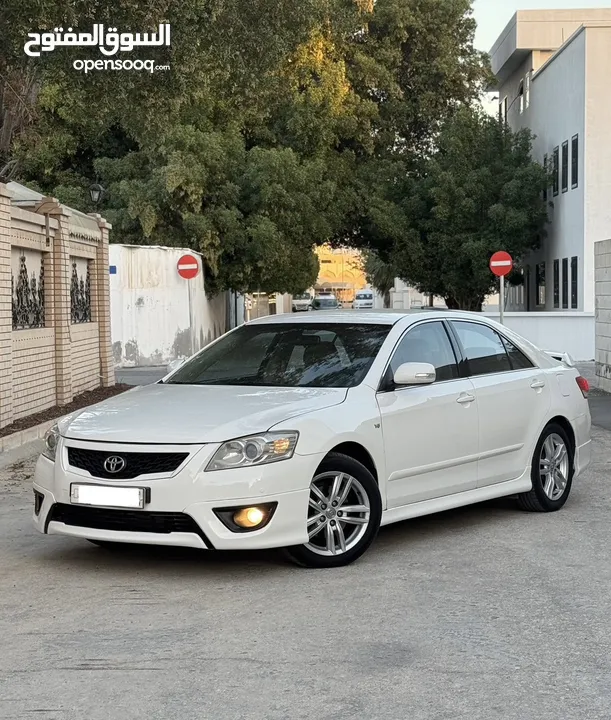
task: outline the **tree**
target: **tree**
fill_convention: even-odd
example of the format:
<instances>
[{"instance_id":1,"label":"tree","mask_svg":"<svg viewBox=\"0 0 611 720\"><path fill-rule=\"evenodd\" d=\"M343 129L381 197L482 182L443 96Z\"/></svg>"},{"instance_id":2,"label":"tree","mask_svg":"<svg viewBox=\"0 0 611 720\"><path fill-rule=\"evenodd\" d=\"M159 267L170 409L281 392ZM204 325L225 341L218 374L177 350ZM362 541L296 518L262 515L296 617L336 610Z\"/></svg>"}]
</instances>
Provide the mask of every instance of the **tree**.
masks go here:
<instances>
[{"instance_id":1,"label":"tree","mask_svg":"<svg viewBox=\"0 0 611 720\"><path fill-rule=\"evenodd\" d=\"M295 0L153 0L148 3L78 0L62 20L86 29L95 21L143 32L166 20L172 23L172 46L155 51L155 62L171 64L171 71L150 73L104 71L86 74L72 70L72 60L99 57L98 49L61 48L25 62L36 70L38 87L32 121L15 134L11 150L20 163L20 178L61 199L90 210L87 188L96 179L108 190L101 211L112 221L114 242L178 244L203 252L209 289L295 291L313 284L317 270L313 248L328 241L374 248L382 260L412 232L410 199L403 197L404 179L428 155L441 121L477 95L486 73L485 62L472 46L474 26L469 0ZM56 25L58 0L34 0L37 7L24 19L19 16L19 0L5 0L18 33ZM9 62L16 67L21 61L22 40L11 45ZM43 10L38 22L34 10Z\"/></svg>"},{"instance_id":2,"label":"tree","mask_svg":"<svg viewBox=\"0 0 611 720\"><path fill-rule=\"evenodd\" d=\"M507 250L517 262L528 252L538 247L545 234L548 210L542 194L549 181L545 169L531 159L532 137L527 129L514 133L496 120L475 109L464 108L448 121L438 138L436 150L418 181L419 207L411 219L412 234L395 244L393 256L398 276L423 292L444 297L449 308L480 310L485 297L495 290L496 280L489 269L489 259L496 250Z\"/></svg>"},{"instance_id":3,"label":"tree","mask_svg":"<svg viewBox=\"0 0 611 720\"><path fill-rule=\"evenodd\" d=\"M383 298L385 308L390 308L391 298L390 293L394 286L396 276L395 269L391 264L387 264L378 257L375 252L369 251L365 251L363 259L363 265L367 281Z\"/></svg>"}]
</instances>

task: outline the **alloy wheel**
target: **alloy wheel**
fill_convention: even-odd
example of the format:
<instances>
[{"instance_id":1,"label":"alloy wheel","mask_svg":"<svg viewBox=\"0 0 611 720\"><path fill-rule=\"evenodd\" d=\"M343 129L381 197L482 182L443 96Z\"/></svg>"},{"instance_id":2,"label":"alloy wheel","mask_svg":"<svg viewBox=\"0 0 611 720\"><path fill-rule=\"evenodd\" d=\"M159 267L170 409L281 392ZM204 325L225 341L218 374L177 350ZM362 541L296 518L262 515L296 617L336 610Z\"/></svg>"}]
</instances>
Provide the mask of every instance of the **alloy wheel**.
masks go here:
<instances>
[{"instance_id":1,"label":"alloy wheel","mask_svg":"<svg viewBox=\"0 0 611 720\"><path fill-rule=\"evenodd\" d=\"M314 477L311 483L307 524L309 540L306 547L314 553L324 556L333 556L345 553L357 545L365 534L369 525L371 510L369 497L361 482L350 474L339 472L324 472Z\"/></svg>"},{"instance_id":2,"label":"alloy wheel","mask_svg":"<svg viewBox=\"0 0 611 720\"><path fill-rule=\"evenodd\" d=\"M541 481L545 495L551 500L555 501L562 497L565 491L570 474L569 455L565 442L561 436L555 433L551 433L545 440L541 448L539 467L539 472Z\"/></svg>"}]
</instances>

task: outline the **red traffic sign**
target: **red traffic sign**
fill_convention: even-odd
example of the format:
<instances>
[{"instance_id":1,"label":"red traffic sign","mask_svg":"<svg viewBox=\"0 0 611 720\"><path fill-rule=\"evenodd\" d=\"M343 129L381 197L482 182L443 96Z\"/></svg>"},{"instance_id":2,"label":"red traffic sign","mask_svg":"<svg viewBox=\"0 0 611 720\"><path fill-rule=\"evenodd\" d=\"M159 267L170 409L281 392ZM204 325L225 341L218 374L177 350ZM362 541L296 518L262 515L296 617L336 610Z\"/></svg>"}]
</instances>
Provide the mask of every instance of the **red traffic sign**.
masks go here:
<instances>
[{"instance_id":1,"label":"red traffic sign","mask_svg":"<svg viewBox=\"0 0 611 720\"><path fill-rule=\"evenodd\" d=\"M195 256L188 254L182 256L179 260L177 266L178 272L181 277L187 279L193 279L199 274L199 262Z\"/></svg>"},{"instance_id":2,"label":"red traffic sign","mask_svg":"<svg viewBox=\"0 0 611 720\"><path fill-rule=\"evenodd\" d=\"M490 269L495 276L500 277L506 276L513 270L513 261L511 256L506 251L500 251L493 254L490 260Z\"/></svg>"}]
</instances>

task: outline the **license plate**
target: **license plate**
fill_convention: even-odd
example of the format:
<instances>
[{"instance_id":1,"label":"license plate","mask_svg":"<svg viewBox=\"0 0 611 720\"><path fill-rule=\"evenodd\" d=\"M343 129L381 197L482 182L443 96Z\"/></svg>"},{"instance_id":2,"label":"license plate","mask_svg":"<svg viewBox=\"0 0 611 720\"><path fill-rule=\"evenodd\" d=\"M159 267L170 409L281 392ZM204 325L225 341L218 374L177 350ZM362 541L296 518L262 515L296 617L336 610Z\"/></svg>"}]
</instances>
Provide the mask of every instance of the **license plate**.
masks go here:
<instances>
[{"instance_id":1,"label":"license plate","mask_svg":"<svg viewBox=\"0 0 611 720\"><path fill-rule=\"evenodd\" d=\"M96 485L72 484L70 499L72 504L121 508L143 508L145 503L146 495L146 488L124 487L112 487Z\"/></svg>"}]
</instances>

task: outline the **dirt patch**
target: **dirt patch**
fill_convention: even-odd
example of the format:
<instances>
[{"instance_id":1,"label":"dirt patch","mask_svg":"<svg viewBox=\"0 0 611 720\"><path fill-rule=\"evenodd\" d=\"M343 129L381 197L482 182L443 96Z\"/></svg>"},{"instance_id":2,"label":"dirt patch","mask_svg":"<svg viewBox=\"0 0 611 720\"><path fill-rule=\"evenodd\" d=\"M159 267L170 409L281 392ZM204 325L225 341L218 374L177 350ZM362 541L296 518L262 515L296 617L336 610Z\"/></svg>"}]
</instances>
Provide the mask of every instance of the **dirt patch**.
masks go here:
<instances>
[{"instance_id":1,"label":"dirt patch","mask_svg":"<svg viewBox=\"0 0 611 720\"><path fill-rule=\"evenodd\" d=\"M58 418L104 400L131 389L131 385L121 384L115 384L114 386L108 387L101 387L81 394L75 397L73 401L67 405L63 406L56 406L40 412L20 419L5 427L0 430L0 437L4 437L17 432L31 428L44 422Z\"/></svg>"}]
</instances>

